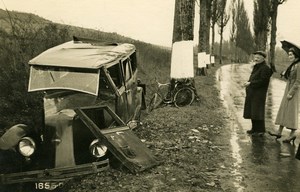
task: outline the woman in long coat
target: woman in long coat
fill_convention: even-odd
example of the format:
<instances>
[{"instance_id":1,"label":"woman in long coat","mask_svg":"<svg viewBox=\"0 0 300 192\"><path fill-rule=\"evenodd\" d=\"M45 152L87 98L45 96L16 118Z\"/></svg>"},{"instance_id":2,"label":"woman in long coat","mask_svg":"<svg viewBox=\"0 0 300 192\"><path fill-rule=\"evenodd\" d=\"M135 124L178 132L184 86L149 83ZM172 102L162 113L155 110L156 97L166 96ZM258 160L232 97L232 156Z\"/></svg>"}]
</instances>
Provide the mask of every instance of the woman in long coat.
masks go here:
<instances>
[{"instance_id":1,"label":"woman in long coat","mask_svg":"<svg viewBox=\"0 0 300 192\"><path fill-rule=\"evenodd\" d=\"M262 51L253 52L254 56L254 60L256 64L254 66L249 79L247 83L243 84L246 88L246 95L244 107L244 112L243 117L246 119L251 119L252 125L252 129L247 131L248 134L263 134L265 131L265 105L267 92L271 75L272 75L272 71L265 61L266 53Z\"/></svg>"},{"instance_id":2,"label":"woman in long coat","mask_svg":"<svg viewBox=\"0 0 300 192\"><path fill-rule=\"evenodd\" d=\"M300 55L299 50L294 48L290 48L288 52L289 59L292 63L287 69L284 74L284 77L287 79L285 91L280 106L275 122L275 124L279 125L279 129L278 129L277 133L273 133L269 132L270 135L276 137L276 139L281 138L282 132L284 127L291 130L289 137L282 142L290 142L296 139L295 131L297 130L298 126L298 121L299 103L300 95L299 91L300 81Z\"/></svg>"}]
</instances>

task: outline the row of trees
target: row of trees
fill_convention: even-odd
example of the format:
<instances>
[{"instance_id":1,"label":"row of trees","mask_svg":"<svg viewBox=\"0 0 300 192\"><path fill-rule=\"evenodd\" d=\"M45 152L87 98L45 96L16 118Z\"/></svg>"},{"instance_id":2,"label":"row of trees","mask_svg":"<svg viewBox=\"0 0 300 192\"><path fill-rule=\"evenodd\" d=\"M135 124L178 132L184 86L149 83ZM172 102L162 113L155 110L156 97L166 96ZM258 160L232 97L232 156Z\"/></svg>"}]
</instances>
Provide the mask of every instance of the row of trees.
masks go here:
<instances>
[{"instance_id":1,"label":"row of trees","mask_svg":"<svg viewBox=\"0 0 300 192\"><path fill-rule=\"evenodd\" d=\"M222 45L222 41L224 28L228 22L229 18L225 11L226 0L200 0L200 2L193 0L176 0L175 5L174 23L173 30L173 39L172 43L179 41L194 40L194 32L195 4L200 5L200 26L199 35L198 52L205 52L207 53L214 52L214 46L215 28L216 24L220 27L221 41ZM210 28L213 32L212 39L212 45L210 51ZM205 75L205 69L196 72ZM222 50L222 46L220 46L220 53Z\"/></svg>"},{"instance_id":2,"label":"row of trees","mask_svg":"<svg viewBox=\"0 0 300 192\"><path fill-rule=\"evenodd\" d=\"M195 1L200 7L200 13L198 52L206 52L207 54L218 55L222 64L222 49L224 29L229 22L227 21L231 20L230 33L229 41L231 46L232 53L229 58L234 61L245 61L254 50L264 50L270 53L270 60L273 70L275 70L275 56L276 34L276 25L278 6L287 0L254 0L253 27L254 35L251 29L250 22L243 0L231 0L227 6L227 0L176 0L174 21L173 42L182 34L186 35L187 39L182 38L182 40L193 40L194 18L194 10ZM216 25L218 28L218 33L220 36L219 48L218 53L215 49L215 31ZM186 18L183 23L182 18ZM270 46L268 46L267 42L270 42Z\"/></svg>"},{"instance_id":3,"label":"row of trees","mask_svg":"<svg viewBox=\"0 0 300 192\"><path fill-rule=\"evenodd\" d=\"M254 33L252 36L249 23L249 19L245 13L244 15L245 9L242 0L232 0L231 10L232 18L231 42L244 51L248 54L255 50L264 50L269 53L269 61L273 71L276 71L275 64L275 53L277 25L277 20L278 6L282 4L288 0L254 0L253 25L253 29Z\"/></svg>"},{"instance_id":4,"label":"row of trees","mask_svg":"<svg viewBox=\"0 0 300 192\"><path fill-rule=\"evenodd\" d=\"M27 63L30 59L47 49L61 43L71 39L71 35L74 34L99 39L105 39L106 41L129 42L136 44L139 58L143 67L152 66L149 62L160 63L169 63L170 59L170 50L164 49L157 51L162 57L150 58L155 54L142 54L155 51L157 49L142 42L136 41L114 34L109 34L97 31L86 30L81 28L77 28L64 25L58 25L47 21L34 15L17 13L0 10L0 101L1 105L0 112L0 127L3 127L20 122L39 125L34 121L39 121L41 110L42 96L34 93L27 94L28 76L29 71ZM180 40L193 40L195 5L200 6L200 26L199 35L198 52L204 52L219 56L222 63L223 48L226 56L231 59L237 61L246 61L250 53L255 49L267 49L267 38L271 33L270 46L271 49L275 48L277 7L285 1L283 0L255 0L254 19L254 35L252 35L248 17L242 0L231 0L230 5L227 6L228 0L199 0L199 2L194 0L176 0L176 10L174 20L173 42ZM231 22L230 37L229 42L223 42L223 31L231 18ZM220 43L215 45L215 29L217 26L220 37ZM274 58L271 51L271 61L274 63ZM210 30L212 35L210 44ZM162 62L162 58L167 58Z\"/></svg>"},{"instance_id":5,"label":"row of trees","mask_svg":"<svg viewBox=\"0 0 300 192\"><path fill-rule=\"evenodd\" d=\"M277 24L277 20L278 6L282 4L288 0L255 0L254 3L254 35L256 44L256 48L262 50L266 50L269 52L270 59L270 63L273 70L274 71L276 71L275 62L275 52L276 40ZM267 45L268 41L270 42L269 51ZM270 37L269 41L268 40L268 37Z\"/></svg>"}]
</instances>

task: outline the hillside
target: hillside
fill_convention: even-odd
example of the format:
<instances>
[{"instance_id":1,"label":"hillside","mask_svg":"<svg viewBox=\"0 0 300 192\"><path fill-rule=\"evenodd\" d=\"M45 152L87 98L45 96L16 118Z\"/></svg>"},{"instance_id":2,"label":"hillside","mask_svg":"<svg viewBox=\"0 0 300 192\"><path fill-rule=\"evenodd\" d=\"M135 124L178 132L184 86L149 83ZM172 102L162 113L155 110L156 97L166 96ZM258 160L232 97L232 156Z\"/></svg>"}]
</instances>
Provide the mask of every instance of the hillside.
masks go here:
<instances>
[{"instance_id":1,"label":"hillside","mask_svg":"<svg viewBox=\"0 0 300 192\"><path fill-rule=\"evenodd\" d=\"M58 24L42 18L33 14L14 12L9 12L9 14L5 11L0 9L0 64L1 68L0 73L0 89L2 90L0 94L0 103L2 107L0 110L0 127L3 129L20 122L39 127L41 119L37 118L41 112L41 95L32 93L27 94L28 68L28 61L40 53L49 48L67 41L71 40L73 35L76 36L102 40L105 42L122 42L131 43L135 45L137 49L137 55L139 74L139 78L145 83L149 85L154 83L154 77L163 82L168 81L168 77L170 65L170 57L171 53L169 48L154 45L136 40L114 33L108 33L74 26ZM151 86L148 90L147 100L151 92Z\"/></svg>"}]
</instances>

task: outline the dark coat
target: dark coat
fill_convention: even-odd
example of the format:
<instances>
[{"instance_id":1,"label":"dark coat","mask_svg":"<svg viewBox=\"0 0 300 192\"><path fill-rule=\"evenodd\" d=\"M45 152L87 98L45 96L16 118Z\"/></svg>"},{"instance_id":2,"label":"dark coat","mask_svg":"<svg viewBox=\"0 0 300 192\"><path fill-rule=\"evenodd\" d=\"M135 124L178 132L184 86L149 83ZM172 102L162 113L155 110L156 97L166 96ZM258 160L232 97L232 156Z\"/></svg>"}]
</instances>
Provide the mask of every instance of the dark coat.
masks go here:
<instances>
[{"instance_id":1,"label":"dark coat","mask_svg":"<svg viewBox=\"0 0 300 192\"><path fill-rule=\"evenodd\" d=\"M269 66L266 65L265 60L263 63L255 64L252 71L249 79L250 85L246 87L246 96L244 108L244 113L243 117L246 119L260 120L264 120L265 112L265 105L267 92L271 75L272 75L272 71Z\"/></svg>"}]
</instances>

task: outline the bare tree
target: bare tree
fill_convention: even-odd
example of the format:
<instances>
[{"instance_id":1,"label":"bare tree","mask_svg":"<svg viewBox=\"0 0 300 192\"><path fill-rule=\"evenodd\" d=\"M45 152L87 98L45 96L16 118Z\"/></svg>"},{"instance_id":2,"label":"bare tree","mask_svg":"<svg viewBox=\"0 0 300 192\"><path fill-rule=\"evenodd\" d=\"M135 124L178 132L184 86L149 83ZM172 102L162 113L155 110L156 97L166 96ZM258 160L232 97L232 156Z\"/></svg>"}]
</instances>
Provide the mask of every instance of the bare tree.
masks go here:
<instances>
[{"instance_id":1,"label":"bare tree","mask_svg":"<svg viewBox=\"0 0 300 192\"><path fill-rule=\"evenodd\" d=\"M209 53L210 49L209 51L210 27L211 15L211 11L212 1L210 0L200 0L200 22L199 33L199 37L198 52L204 52Z\"/></svg>"},{"instance_id":2,"label":"bare tree","mask_svg":"<svg viewBox=\"0 0 300 192\"><path fill-rule=\"evenodd\" d=\"M254 32L255 48L258 50L266 50L267 41L268 37L269 25L269 16L270 4L270 0L255 0L254 3L254 18L253 16L254 24Z\"/></svg>"},{"instance_id":3,"label":"bare tree","mask_svg":"<svg viewBox=\"0 0 300 192\"><path fill-rule=\"evenodd\" d=\"M250 29L249 19L247 13L245 9L244 3L242 0L238 0L237 3L237 13L238 17L236 17L236 46L240 48L245 52L250 55L253 51L253 44L254 44L253 40L253 36Z\"/></svg>"},{"instance_id":4,"label":"bare tree","mask_svg":"<svg viewBox=\"0 0 300 192\"><path fill-rule=\"evenodd\" d=\"M232 0L231 3L230 7L231 11L231 21L230 38L230 44L231 48L229 49L233 50L233 58L231 57L232 60L236 61L237 54L236 51L236 22L235 23L236 19L236 8L235 3L236 5L236 0Z\"/></svg>"},{"instance_id":5,"label":"bare tree","mask_svg":"<svg viewBox=\"0 0 300 192\"><path fill-rule=\"evenodd\" d=\"M211 45L211 49L210 53L213 54L214 54L214 50L215 36L215 26L221 16L221 5L222 5L224 1L222 0L212 0L211 15L211 30L212 34ZM226 3L226 0L225 1Z\"/></svg>"},{"instance_id":6,"label":"bare tree","mask_svg":"<svg viewBox=\"0 0 300 192\"><path fill-rule=\"evenodd\" d=\"M199 34L198 49L198 53L203 53L207 54L210 53L210 48L209 44L210 36L210 29L211 15L211 11L212 1L210 0L200 0L199 7L200 5L200 15ZM197 74L202 75L206 75L206 67L202 67L197 69Z\"/></svg>"},{"instance_id":7,"label":"bare tree","mask_svg":"<svg viewBox=\"0 0 300 192\"><path fill-rule=\"evenodd\" d=\"M227 0L223 0L219 5L220 9L220 16L218 20L217 19L218 28L219 26L220 41L219 54L220 59L219 61L221 65L222 63L222 53L223 39L223 35L224 29L228 22L230 17L231 16L227 14L225 10Z\"/></svg>"}]
</instances>

